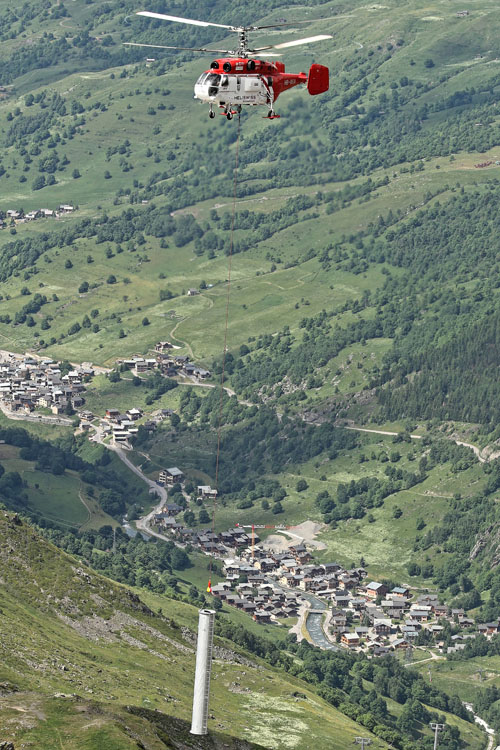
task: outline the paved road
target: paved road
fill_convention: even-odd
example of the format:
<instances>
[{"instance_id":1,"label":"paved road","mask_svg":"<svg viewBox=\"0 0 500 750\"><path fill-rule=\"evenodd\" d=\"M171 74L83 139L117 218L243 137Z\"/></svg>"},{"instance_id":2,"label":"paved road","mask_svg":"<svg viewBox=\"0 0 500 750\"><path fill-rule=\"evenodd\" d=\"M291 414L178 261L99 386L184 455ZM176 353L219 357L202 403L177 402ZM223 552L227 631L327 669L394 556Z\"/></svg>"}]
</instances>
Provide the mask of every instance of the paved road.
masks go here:
<instances>
[{"instance_id":1,"label":"paved road","mask_svg":"<svg viewBox=\"0 0 500 750\"><path fill-rule=\"evenodd\" d=\"M500 452L497 451L492 453L488 456L484 457L481 450L475 446L469 443L457 440L455 440L455 444L471 448L481 463L484 463L492 461L496 459L500 456Z\"/></svg>"},{"instance_id":2,"label":"paved road","mask_svg":"<svg viewBox=\"0 0 500 750\"><path fill-rule=\"evenodd\" d=\"M159 513L168 500L168 494L166 488L158 484L143 474L141 469L132 462L121 447L107 444L103 440L104 436L103 432L98 426L95 433L90 440L99 443L108 449L114 451L123 463L149 487L150 491L154 490L154 492L159 498L159 503L145 516L136 521L136 528L140 531L150 536L154 536L166 540L166 537L151 530L149 526L155 513Z\"/></svg>"},{"instance_id":3,"label":"paved road","mask_svg":"<svg viewBox=\"0 0 500 750\"><path fill-rule=\"evenodd\" d=\"M133 463L128 457L123 449L118 446L105 446L112 450L113 450L125 464L132 471L138 476L159 496L161 501L160 505L164 504L167 500L168 495L165 487L159 485L154 481L145 476L140 468Z\"/></svg>"},{"instance_id":4,"label":"paved road","mask_svg":"<svg viewBox=\"0 0 500 750\"><path fill-rule=\"evenodd\" d=\"M373 429L364 428L352 425L346 425L345 429L377 434L389 436L395 436L400 433L390 431L386 431ZM413 439L422 439L421 435L412 434L409 436Z\"/></svg>"},{"instance_id":5,"label":"paved road","mask_svg":"<svg viewBox=\"0 0 500 750\"><path fill-rule=\"evenodd\" d=\"M194 386L207 388L211 389L218 388L221 384L216 384L201 382L193 378L190 378L191 382L182 382L178 381L178 386ZM259 404L253 403L247 400L243 400L238 398L238 403L245 405L249 407L255 406L259 409ZM230 397L237 396L236 392L227 386L223 386L224 390Z\"/></svg>"},{"instance_id":6,"label":"paved road","mask_svg":"<svg viewBox=\"0 0 500 750\"><path fill-rule=\"evenodd\" d=\"M136 520L135 525L138 530L150 536L154 536L165 540L166 537L151 530L149 526L155 514L159 513L168 500L168 494L166 489L144 475L140 468L133 464L122 449L116 446L109 447L115 451L121 460L138 476L150 487L150 493L152 489L159 496L160 500L158 504L146 515Z\"/></svg>"}]
</instances>

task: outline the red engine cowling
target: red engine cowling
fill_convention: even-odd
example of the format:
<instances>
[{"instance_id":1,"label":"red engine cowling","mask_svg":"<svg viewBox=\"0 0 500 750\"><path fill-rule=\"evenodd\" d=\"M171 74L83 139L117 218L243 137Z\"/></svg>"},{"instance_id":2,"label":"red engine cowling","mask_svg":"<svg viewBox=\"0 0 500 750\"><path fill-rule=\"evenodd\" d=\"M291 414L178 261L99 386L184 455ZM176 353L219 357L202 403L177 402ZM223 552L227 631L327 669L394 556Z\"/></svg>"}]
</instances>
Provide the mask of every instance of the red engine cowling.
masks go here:
<instances>
[{"instance_id":1,"label":"red engine cowling","mask_svg":"<svg viewBox=\"0 0 500 750\"><path fill-rule=\"evenodd\" d=\"M326 92L329 88L329 70L327 67L317 64L313 64L310 68L307 83L308 91L310 95L317 95Z\"/></svg>"}]
</instances>

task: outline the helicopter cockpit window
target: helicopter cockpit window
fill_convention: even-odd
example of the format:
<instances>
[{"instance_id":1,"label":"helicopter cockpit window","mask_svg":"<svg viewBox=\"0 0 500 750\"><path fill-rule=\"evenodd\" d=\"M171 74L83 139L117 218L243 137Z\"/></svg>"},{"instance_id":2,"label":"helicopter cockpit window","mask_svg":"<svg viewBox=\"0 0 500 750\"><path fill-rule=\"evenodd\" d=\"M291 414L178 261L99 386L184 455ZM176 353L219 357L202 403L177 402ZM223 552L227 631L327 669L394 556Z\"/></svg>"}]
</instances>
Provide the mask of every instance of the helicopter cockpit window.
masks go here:
<instances>
[{"instance_id":1,"label":"helicopter cockpit window","mask_svg":"<svg viewBox=\"0 0 500 750\"><path fill-rule=\"evenodd\" d=\"M218 74L213 73L209 73L207 76L205 83L206 83L210 86L217 86L220 84L221 76Z\"/></svg>"},{"instance_id":2,"label":"helicopter cockpit window","mask_svg":"<svg viewBox=\"0 0 500 750\"><path fill-rule=\"evenodd\" d=\"M199 77L197 81L197 85L203 85L205 82L207 75L209 75L208 73L204 72Z\"/></svg>"},{"instance_id":3,"label":"helicopter cockpit window","mask_svg":"<svg viewBox=\"0 0 500 750\"><path fill-rule=\"evenodd\" d=\"M223 75L221 80L221 84L219 84L223 87L227 87L228 85L228 76L224 75Z\"/></svg>"}]
</instances>

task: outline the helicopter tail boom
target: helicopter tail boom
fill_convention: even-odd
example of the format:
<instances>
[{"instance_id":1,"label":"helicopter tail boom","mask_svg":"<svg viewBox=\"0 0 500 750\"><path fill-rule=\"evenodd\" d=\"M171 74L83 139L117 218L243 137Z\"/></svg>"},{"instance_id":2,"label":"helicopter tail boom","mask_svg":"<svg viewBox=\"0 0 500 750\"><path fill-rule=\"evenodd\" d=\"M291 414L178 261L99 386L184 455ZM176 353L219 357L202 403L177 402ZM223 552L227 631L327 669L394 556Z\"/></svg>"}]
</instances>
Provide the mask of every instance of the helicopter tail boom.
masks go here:
<instances>
[{"instance_id":1,"label":"helicopter tail boom","mask_svg":"<svg viewBox=\"0 0 500 750\"><path fill-rule=\"evenodd\" d=\"M313 64L310 68L307 83L307 88L310 95L317 95L326 92L329 88L329 70L327 67L317 64Z\"/></svg>"}]
</instances>

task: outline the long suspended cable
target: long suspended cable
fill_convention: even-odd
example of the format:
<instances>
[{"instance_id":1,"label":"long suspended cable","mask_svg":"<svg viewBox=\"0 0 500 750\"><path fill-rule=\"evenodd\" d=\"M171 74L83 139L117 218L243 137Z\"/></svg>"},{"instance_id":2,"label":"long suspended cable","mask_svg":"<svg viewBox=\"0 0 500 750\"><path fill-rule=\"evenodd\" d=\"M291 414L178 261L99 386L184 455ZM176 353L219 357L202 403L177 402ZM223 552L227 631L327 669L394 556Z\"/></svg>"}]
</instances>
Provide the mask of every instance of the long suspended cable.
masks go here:
<instances>
[{"instance_id":1,"label":"long suspended cable","mask_svg":"<svg viewBox=\"0 0 500 750\"><path fill-rule=\"evenodd\" d=\"M224 337L220 390L220 394L217 425L217 443L215 477L215 488L218 493L219 483L220 456L222 427L223 419L223 401L227 347L227 343L231 281L232 260L234 243L234 238L236 207L238 176L240 139L241 127L241 116L238 114L238 125L235 155L235 161L233 181L233 195L232 216L228 262L228 269L226 303ZM217 504L217 493L214 499L214 503L212 513L212 533L215 533L215 519ZM210 556L210 564L209 569L211 574L212 568L212 556ZM210 590L211 583L209 580L208 590Z\"/></svg>"}]
</instances>

